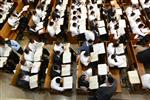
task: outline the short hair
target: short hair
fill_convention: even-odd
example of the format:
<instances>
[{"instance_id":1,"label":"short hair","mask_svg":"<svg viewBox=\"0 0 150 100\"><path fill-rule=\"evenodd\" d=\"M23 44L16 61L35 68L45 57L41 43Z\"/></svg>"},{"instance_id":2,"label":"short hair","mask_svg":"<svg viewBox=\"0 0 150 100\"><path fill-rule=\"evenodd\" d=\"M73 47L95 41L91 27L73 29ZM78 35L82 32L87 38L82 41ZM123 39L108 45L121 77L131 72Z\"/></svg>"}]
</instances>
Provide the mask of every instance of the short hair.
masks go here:
<instances>
[{"instance_id":1,"label":"short hair","mask_svg":"<svg viewBox=\"0 0 150 100\"><path fill-rule=\"evenodd\" d=\"M74 28L75 27L78 25L75 23L72 24Z\"/></svg>"},{"instance_id":2,"label":"short hair","mask_svg":"<svg viewBox=\"0 0 150 100\"><path fill-rule=\"evenodd\" d=\"M150 0L145 0L144 4L148 3L149 1Z\"/></svg>"},{"instance_id":3,"label":"short hair","mask_svg":"<svg viewBox=\"0 0 150 100\"><path fill-rule=\"evenodd\" d=\"M58 65L54 64L56 65L53 65L53 69L55 70L59 70L60 69Z\"/></svg>"},{"instance_id":4,"label":"short hair","mask_svg":"<svg viewBox=\"0 0 150 100\"><path fill-rule=\"evenodd\" d=\"M24 51L27 55L29 53L29 49L26 48Z\"/></svg>"},{"instance_id":5,"label":"short hair","mask_svg":"<svg viewBox=\"0 0 150 100\"><path fill-rule=\"evenodd\" d=\"M74 9L76 7L73 5L72 4L71 9Z\"/></svg>"},{"instance_id":6,"label":"short hair","mask_svg":"<svg viewBox=\"0 0 150 100\"><path fill-rule=\"evenodd\" d=\"M90 39L89 38L88 43L92 43L94 41Z\"/></svg>"},{"instance_id":7,"label":"short hair","mask_svg":"<svg viewBox=\"0 0 150 100\"><path fill-rule=\"evenodd\" d=\"M114 81L115 80L111 77L113 76L108 75L108 82L112 84Z\"/></svg>"},{"instance_id":8,"label":"short hair","mask_svg":"<svg viewBox=\"0 0 150 100\"><path fill-rule=\"evenodd\" d=\"M0 13L0 18L2 18L2 15Z\"/></svg>"},{"instance_id":9,"label":"short hair","mask_svg":"<svg viewBox=\"0 0 150 100\"><path fill-rule=\"evenodd\" d=\"M57 78L56 81L56 83L60 83L61 79L60 81L60 78Z\"/></svg>"},{"instance_id":10,"label":"short hair","mask_svg":"<svg viewBox=\"0 0 150 100\"><path fill-rule=\"evenodd\" d=\"M118 47L120 45L118 44L120 43L116 42L114 44L113 42L113 47Z\"/></svg>"},{"instance_id":11,"label":"short hair","mask_svg":"<svg viewBox=\"0 0 150 100\"><path fill-rule=\"evenodd\" d=\"M76 20L78 18L75 16L73 16L72 20Z\"/></svg>"},{"instance_id":12,"label":"short hair","mask_svg":"<svg viewBox=\"0 0 150 100\"><path fill-rule=\"evenodd\" d=\"M138 18L134 21L139 22L142 20L139 18Z\"/></svg>"},{"instance_id":13,"label":"short hair","mask_svg":"<svg viewBox=\"0 0 150 100\"><path fill-rule=\"evenodd\" d=\"M89 9L92 10L93 8L93 6L90 6Z\"/></svg>"},{"instance_id":14,"label":"short hair","mask_svg":"<svg viewBox=\"0 0 150 100\"><path fill-rule=\"evenodd\" d=\"M78 14L78 18L81 18L80 14L79 16Z\"/></svg>"},{"instance_id":15,"label":"short hair","mask_svg":"<svg viewBox=\"0 0 150 100\"><path fill-rule=\"evenodd\" d=\"M58 12L60 10L56 9L55 8L55 12Z\"/></svg>"},{"instance_id":16,"label":"short hair","mask_svg":"<svg viewBox=\"0 0 150 100\"><path fill-rule=\"evenodd\" d=\"M133 12L132 11L131 16L134 16L136 14Z\"/></svg>"},{"instance_id":17,"label":"short hair","mask_svg":"<svg viewBox=\"0 0 150 100\"><path fill-rule=\"evenodd\" d=\"M84 56L88 57L90 54L86 51L85 50Z\"/></svg>"},{"instance_id":18,"label":"short hair","mask_svg":"<svg viewBox=\"0 0 150 100\"><path fill-rule=\"evenodd\" d=\"M141 28L145 26L143 24L139 24L138 27L139 28Z\"/></svg>"},{"instance_id":19,"label":"short hair","mask_svg":"<svg viewBox=\"0 0 150 100\"><path fill-rule=\"evenodd\" d=\"M37 14L36 13L36 11L32 11L33 15Z\"/></svg>"},{"instance_id":20,"label":"short hair","mask_svg":"<svg viewBox=\"0 0 150 100\"><path fill-rule=\"evenodd\" d=\"M96 12L93 11L92 10L90 14L92 15Z\"/></svg>"},{"instance_id":21,"label":"short hair","mask_svg":"<svg viewBox=\"0 0 150 100\"><path fill-rule=\"evenodd\" d=\"M118 25L115 25L115 30L116 30L120 27Z\"/></svg>"},{"instance_id":22,"label":"short hair","mask_svg":"<svg viewBox=\"0 0 150 100\"><path fill-rule=\"evenodd\" d=\"M111 57L113 59L117 56L114 54L112 54Z\"/></svg>"},{"instance_id":23,"label":"short hair","mask_svg":"<svg viewBox=\"0 0 150 100\"><path fill-rule=\"evenodd\" d=\"M54 22L50 22L49 25L52 26L54 25Z\"/></svg>"},{"instance_id":24,"label":"short hair","mask_svg":"<svg viewBox=\"0 0 150 100\"><path fill-rule=\"evenodd\" d=\"M73 11L74 16L77 12L78 11Z\"/></svg>"},{"instance_id":25,"label":"short hair","mask_svg":"<svg viewBox=\"0 0 150 100\"><path fill-rule=\"evenodd\" d=\"M55 54L58 55L60 54L60 51L55 51Z\"/></svg>"}]
</instances>

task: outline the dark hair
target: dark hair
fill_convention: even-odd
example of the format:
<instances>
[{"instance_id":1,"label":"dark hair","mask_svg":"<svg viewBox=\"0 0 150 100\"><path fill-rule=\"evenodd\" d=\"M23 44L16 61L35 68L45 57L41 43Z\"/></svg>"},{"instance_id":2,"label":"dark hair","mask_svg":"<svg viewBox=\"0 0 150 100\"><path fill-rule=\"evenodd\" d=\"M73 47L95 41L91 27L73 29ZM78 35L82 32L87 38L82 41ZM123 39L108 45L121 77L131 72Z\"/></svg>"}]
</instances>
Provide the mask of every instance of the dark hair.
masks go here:
<instances>
[{"instance_id":1,"label":"dark hair","mask_svg":"<svg viewBox=\"0 0 150 100\"><path fill-rule=\"evenodd\" d=\"M117 56L114 54L112 54L111 57L113 59Z\"/></svg>"},{"instance_id":2,"label":"dark hair","mask_svg":"<svg viewBox=\"0 0 150 100\"><path fill-rule=\"evenodd\" d=\"M71 9L74 9L75 8L73 4L71 7Z\"/></svg>"},{"instance_id":3,"label":"dark hair","mask_svg":"<svg viewBox=\"0 0 150 100\"><path fill-rule=\"evenodd\" d=\"M49 24L50 26L54 25L54 22L50 22Z\"/></svg>"},{"instance_id":4,"label":"dark hair","mask_svg":"<svg viewBox=\"0 0 150 100\"><path fill-rule=\"evenodd\" d=\"M26 48L24 51L27 55L29 53L29 49Z\"/></svg>"},{"instance_id":5,"label":"dark hair","mask_svg":"<svg viewBox=\"0 0 150 100\"><path fill-rule=\"evenodd\" d=\"M93 11L92 10L90 14L92 15L96 12Z\"/></svg>"},{"instance_id":6,"label":"dark hair","mask_svg":"<svg viewBox=\"0 0 150 100\"><path fill-rule=\"evenodd\" d=\"M84 56L88 57L90 54L86 51L85 50Z\"/></svg>"},{"instance_id":7,"label":"dark hair","mask_svg":"<svg viewBox=\"0 0 150 100\"><path fill-rule=\"evenodd\" d=\"M61 79L60 81L60 78L57 78L56 81L56 83L60 83Z\"/></svg>"},{"instance_id":8,"label":"dark hair","mask_svg":"<svg viewBox=\"0 0 150 100\"><path fill-rule=\"evenodd\" d=\"M113 42L113 47L118 47L120 45L118 44L120 43L116 42L114 44Z\"/></svg>"},{"instance_id":9,"label":"dark hair","mask_svg":"<svg viewBox=\"0 0 150 100\"><path fill-rule=\"evenodd\" d=\"M134 21L139 22L142 20L139 18L138 18Z\"/></svg>"},{"instance_id":10,"label":"dark hair","mask_svg":"<svg viewBox=\"0 0 150 100\"><path fill-rule=\"evenodd\" d=\"M144 4L148 3L149 1L150 0L145 0Z\"/></svg>"},{"instance_id":11,"label":"dark hair","mask_svg":"<svg viewBox=\"0 0 150 100\"><path fill-rule=\"evenodd\" d=\"M138 27L139 28L141 28L145 26L143 24L139 24Z\"/></svg>"},{"instance_id":12,"label":"dark hair","mask_svg":"<svg viewBox=\"0 0 150 100\"><path fill-rule=\"evenodd\" d=\"M73 16L72 20L76 20L78 18L75 16Z\"/></svg>"},{"instance_id":13,"label":"dark hair","mask_svg":"<svg viewBox=\"0 0 150 100\"><path fill-rule=\"evenodd\" d=\"M79 16L78 14L78 18L81 18L80 14Z\"/></svg>"},{"instance_id":14,"label":"dark hair","mask_svg":"<svg viewBox=\"0 0 150 100\"><path fill-rule=\"evenodd\" d=\"M60 51L55 51L55 54L58 55L60 54Z\"/></svg>"},{"instance_id":15,"label":"dark hair","mask_svg":"<svg viewBox=\"0 0 150 100\"><path fill-rule=\"evenodd\" d=\"M120 27L118 25L115 25L115 30L116 30Z\"/></svg>"},{"instance_id":16,"label":"dark hair","mask_svg":"<svg viewBox=\"0 0 150 100\"><path fill-rule=\"evenodd\" d=\"M77 12L78 11L73 11L74 16Z\"/></svg>"},{"instance_id":17,"label":"dark hair","mask_svg":"<svg viewBox=\"0 0 150 100\"><path fill-rule=\"evenodd\" d=\"M93 8L93 6L90 6L89 9L92 10Z\"/></svg>"},{"instance_id":18,"label":"dark hair","mask_svg":"<svg viewBox=\"0 0 150 100\"><path fill-rule=\"evenodd\" d=\"M131 16L134 16L136 14L133 12L132 11Z\"/></svg>"},{"instance_id":19,"label":"dark hair","mask_svg":"<svg viewBox=\"0 0 150 100\"><path fill-rule=\"evenodd\" d=\"M59 70L60 69L58 65L54 64L56 65L53 65L53 69L55 70Z\"/></svg>"},{"instance_id":20,"label":"dark hair","mask_svg":"<svg viewBox=\"0 0 150 100\"><path fill-rule=\"evenodd\" d=\"M109 74L108 76L108 81L111 85L114 81L114 80Z\"/></svg>"},{"instance_id":21,"label":"dark hair","mask_svg":"<svg viewBox=\"0 0 150 100\"><path fill-rule=\"evenodd\" d=\"M88 39L88 43L92 43L94 41L90 39L89 41Z\"/></svg>"},{"instance_id":22,"label":"dark hair","mask_svg":"<svg viewBox=\"0 0 150 100\"><path fill-rule=\"evenodd\" d=\"M36 13L36 11L32 11L33 15L37 14Z\"/></svg>"},{"instance_id":23,"label":"dark hair","mask_svg":"<svg viewBox=\"0 0 150 100\"><path fill-rule=\"evenodd\" d=\"M78 25L75 23L72 24L74 28L75 27Z\"/></svg>"}]
</instances>

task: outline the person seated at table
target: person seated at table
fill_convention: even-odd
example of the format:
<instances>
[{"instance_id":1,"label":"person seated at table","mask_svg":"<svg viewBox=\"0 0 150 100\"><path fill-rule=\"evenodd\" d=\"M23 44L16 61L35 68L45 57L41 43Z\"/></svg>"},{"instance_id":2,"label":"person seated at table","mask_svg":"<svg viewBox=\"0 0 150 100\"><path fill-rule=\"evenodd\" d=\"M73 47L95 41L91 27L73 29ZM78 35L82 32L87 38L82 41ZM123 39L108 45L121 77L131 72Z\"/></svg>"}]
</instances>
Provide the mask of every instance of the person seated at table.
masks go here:
<instances>
[{"instance_id":1,"label":"person seated at table","mask_svg":"<svg viewBox=\"0 0 150 100\"><path fill-rule=\"evenodd\" d=\"M90 52L90 47L92 46L93 42L92 40L90 40L83 42L83 43L79 49L78 50L78 54L79 54L83 51Z\"/></svg>"},{"instance_id":2,"label":"person seated at table","mask_svg":"<svg viewBox=\"0 0 150 100\"><path fill-rule=\"evenodd\" d=\"M113 43L109 43L107 47L107 51L109 55L115 54L115 47L116 49L119 45L119 43L117 41Z\"/></svg>"},{"instance_id":3,"label":"person seated at table","mask_svg":"<svg viewBox=\"0 0 150 100\"><path fill-rule=\"evenodd\" d=\"M60 76L61 74L61 69L60 71L61 67L59 65L55 64L53 64L51 70L51 77L52 79L57 76Z\"/></svg>"},{"instance_id":4,"label":"person seated at table","mask_svg":"<svg viewBox=\"0 0 150 100\"><path fill-rule=\"evenodd\" d=\"M79 78L78 85L79 83L79 88L84 89L82 90L87 90L89 87L89 77L92 76L92 69L90 68L88 69L84 72L82 74Z\"/></svg>"},{"instance_id":5,"label":"person seated at table","mask_svg":"<svg viewBox=\"0 0 150 100\"><path fill-rule=\"evenodd\" d=\"M54 46L54 52L59 51L61 55L64 51L64 47L62 43L58 41L57 40Z\"/></svg>"},{"instance_id":6,"label":"person seated at table","mask_svg":"<svg viewBox=\"0 0 150 100\"><path fill-rule=\"evenodd\" d=\"M36 11L33 11L32 14L32 19L35 25L37 25L40 21L41 23L41 20L39 16L37 15Z\"/></svg>"},{"instance_id":7,"label":"person seated at table","mask_svg":"<svg viewBox=\"0 0 150 100\"><path fill-rule=\"evenodd\" d=\"M23 88L28 89L30 88L29 83L30 78L29 73L28 71L21 70L21 72L18 77L16 83L16 85Z\"/></svg>"},{"instance_id":8,"label":"person seated at table","mask_svg":"<svg viewBox=\"0 0 150 100\"><path fill-rule=\"evenodd\" d=\"M124 64L125 61L124 61L123 57L120 56L120 57L114 54L110 55L108 57L108 63L110 67L119 67ZM125 67L126 67L126 66L125 65Z\"/></svg>"},{"instance_id":9,"label":"person seated at table","mask_svg":"<svg viewBox=\"0 0 150 100\"><path fill-rule=\"evenodd\" d=\"M107 84L106 82L107 85L106 86L102 86L98 88L98 90L93 94L95 95L88 100L110 100L112 96L116 93L117 85L117 83L115 79L110 75L106 77L108 77L107 80Z\"/></svg>"},{"instance_id":10,"label":"person seated at table","mask_svg":"<svg viewBox=\"0 0 150 100\"><path fill-rule=\"evenodd\" d=\"M59 76L55 77L51 80L51 88L58 91L62 91L61 92L65 90L62 86L61 88L62 80L63 79Z\"/></svg>"},{"instance_id":11,"label":"person seated at table","mask_svg":"<svg viewBox=\"0 0 150 100\"><path fill-rule=\"evenodd\" d=\"M50 36L53 37L55 36L56 32L54 28L55 24L54 22L50 21L48 25L47 26L47 30Z\"/></svg>"},{"instance_id":12,"label":"person seated at table","mask_svg":"<svg viewBox=\"0 0 150 100\"><path fill-rule=\"evenodd\" d=\"M14 40L10 40L7 38L5 39L6 43L7 45L8 43L8 47L9 46L13 49L20 54L23 54L23 50L19 43L18 42Z\"/></svg>"},{"instance_id":13,"label":"person seated at table","mask_svg":"<svg viewBox=\"0 0 150 100\"><path fill-rule=\"evenodd\" d=\"M145 74L141 76L141 80L143 85L143 88L148 89L150 89L150 74L146 73L148 74Z\"/></svg>"},{"instance_id":14,"label":"person seated at table","mask_svg":"<svg viewBox=\"0 0 150 100\"><path fill-rule=\"evenodd\" d=\"M150 60L149 62L150 56L150 48L148 47L147 49L140 51L136 54L136 56L139 62L140 62L146 65L150 65Z\"/></svg>"},{"instance_id":15,"label":"person seated at table","mask_svg":"<svg viewBox=\"0 0 150 100\"><path fill-rule=\"evenodd\" d=\"M86 51L82 51L80 55L80 61L82 65L87 66L89 65L90 61L90 54L87 52Z\"/></svg>"}]
</instances>

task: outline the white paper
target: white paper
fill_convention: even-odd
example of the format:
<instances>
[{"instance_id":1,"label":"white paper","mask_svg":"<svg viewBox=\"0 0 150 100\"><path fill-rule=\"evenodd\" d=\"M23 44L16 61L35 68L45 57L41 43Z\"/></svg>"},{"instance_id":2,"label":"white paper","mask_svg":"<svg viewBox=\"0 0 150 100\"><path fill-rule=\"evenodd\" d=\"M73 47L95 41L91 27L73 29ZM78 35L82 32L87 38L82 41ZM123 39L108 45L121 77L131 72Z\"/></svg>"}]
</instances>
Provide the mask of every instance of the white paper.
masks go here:
<instances>
[{"instance_id":1,"label":"white paper","mask_svg":"<svg viewBox=\"0 0 150 100\"><path fill-rule=\"evenodd\" d=\"M119 45L119 46L115 48L116 50L116 54L121 54L125 53L124 46L122 43L120 44Z\"/></svg>"},{"instance_id":2,"label":"white paper","mask_svg":"<svg viewBox=\"0 0 150 100\"><path fill-rule=\"evenodd\" d=\"M122 9L116 9L116 14L118 15L122 15Z\"/></svg>"},{"instance_id":3,"label":"white paper","mask_svg":"<svg viewBox=\"0 0 150 100\"><path fill-rule=\"evenodd\" d=\"M105 64L98 64L98 75L106 75L108 72L108 66Z\"/></svg>"},{"instance_id":4,"label":"white paper","mask_svg":"<svg viewBox=\"0 0 150 100\"><path fill-rule=\"evenodd\" d=\"M130 83L133 84L139 84L140 82L139 76L137 70L133 70L135 71L128 71L128 75Z\"/></svg>"},{"instance_id":5,"label":"white paper","mask_svg":"<svg viewBox=\"0 0 150 100\"><path fill-rule=\"evenodd\" d=\"M0 57L0 67L1 69L4 65L4 63L5 65L8 58L6 57Z\"/></svg>"},{"instance_id":6,"label":"white paper","mask_svg":"<svg viewBox=\"0 0 150 100\"><path fill-rule=\"evenodd\" d=\"M101 21L97 21L98 27L105 27L105 25L104 20L99 20Z\"/></svg>"},{"instance_id":7,"label":"white paper","mask_svg":"<svg viewBox=\"0 0 150 100\"><path fill-rule=\"evenodd\" d=\"M71 63L71 53L68 51L64 51L63 56L63 60L62 58L63 62L64 63Z\"/></svg>"},{"instance_id":8,"label":"white paper","mask_svg":"<svg viewBox=\"0 0 150 100\"><path fill-rule=\"evenodd\" d=\"M120 19L119 22L119 27L121 27L125 28L126 27L126 23L124 19Z\"/></svg>"},{"instance_id":9,"label":"white paper","mask_svg":"<svg viewBox=\"0 0 150 100\"><path fill-rule=\"evenodd\" d=\"M99 29L98 27L99 34L102 35L107 34L105 27L100 27Z\"/></svg>"},{"instance_id":10,"label":"white paper","mask_svg":"<svg viewBox=\"0 0 150 100\"><path fill-rule=\"evenodd\" d=\"M36 51L34 55L34 61L40 61L42 56L42 53L43 49L36 49Z\"/></svg>"},{"instance_id":11,"label":"white paper","mask_svg":"<svg viewBox=\"0 0 150 100\"><path fill-rule=\"evenodd\" d=\"M38 73L40 69L41 63L42 62L34 62L31 69L31 73Z\"/></svg>"},{"instance_id":12,"label":"white paper","mask_svg":"<svg viewBox=\"0 0 150 100\"><path fill-rule=\"evenodd\" d=\"M98 54L94 52L90 53L90 58L91 62L95 62L98 61Z\"/></svg>"},{"instance_id":13,"label":"white paper","mask_svg":"<svg viewBox=\"0 0 150 100\"><path fill-rule=\"evenodd\" d=\"M105 52L105 48L104 43L96 43L98 44L94 44L93 47L93 51L99 54L104 54Z\"/></svg>"},{"instance_id":14,"label":"white paper","mask_svg":"<svg viewBox=\"0 0 150 100\"><path fill-rule=\"evenodd\" d=\"M72 89L73 81L73 77L71 76L67 77L63 77L63 87L66 89Z\"/></svg>"},{"instance_id":15,"label":"white paper","mask_svg":"<svg viewBox=\"0 0 150 100\"><path fill-rule=\"evenodd\" d=\"M118 65L118 68L122 68L127 67L127 59L125 55L120 55L122 56L118 56L118 58L123 60L123 65L122 63L119 67Z\"/></svg>"},{"instance_id":16,"label":"white paper","mask_svg":"<svg viewBox=\"0 0 150 100\"><path fill-rule=\"evenodd\" d=\"M7 57L9 56L12 49L10 47L6 47L4 52L4 56Z\"/></svg>"},{"instance_id":17,"label":"white paper","mask_svg":"<svg viewBox=\"0 0 150 100\"><path fill-rule=\"evenodd\" d=\"M30 76L30 80L29 83L30 89L32 89L38 87L38 75L32 75L34 76Z\"/></svg>"},{"instance_id":18,"label":"white paper","mask_svg":"<svg viewBox=\"0 0 150 100\"><path fill-rule=\"evenodd\" d=\"M67 65L62 65L61 76L66 76L71 75L71 65L69 64L65 64Z\"/></svg>"},{"instance_id":19,"label":"white paper","mask_svg":"<svg viewBox=\"0 0 150 100\"><path fill-rule=\"evenodd\" d=\"M93 76L89 77L89 89L98 89L99 85L98 87L98 77L96 76Z\"/></svg>"}]
</instances>

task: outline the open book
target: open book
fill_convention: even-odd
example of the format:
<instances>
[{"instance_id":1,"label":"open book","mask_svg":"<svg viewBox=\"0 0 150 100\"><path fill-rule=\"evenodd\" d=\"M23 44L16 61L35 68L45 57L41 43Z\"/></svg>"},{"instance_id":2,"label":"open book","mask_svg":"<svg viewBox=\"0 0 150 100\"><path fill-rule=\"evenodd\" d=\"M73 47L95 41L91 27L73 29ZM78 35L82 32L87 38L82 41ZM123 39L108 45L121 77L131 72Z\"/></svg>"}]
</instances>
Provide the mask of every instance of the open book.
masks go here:
<instances>
[{"instance_id":1,"label":"open book","mask_svg":"<svg viewBox=\"0 0 150 100\"><path fill-rule=\"evenodd\" d=\"M71 55L70 51L64 51L63 56L63 60L62 58L63 61L61 62L66 63L71 63Z\"/></svg>"},{"instance_id":2,"label":"open book","mask_svg":"<svg viewBox=\"0 0 150 100\"><path fill-rule=\"evenodd\" d=\"M96 43L98 44L94 44L93 47L93 51L99 54L104 54L105 52L105 48L104 43Z\"/></svg>"},{"instance_id":3,"label":"open book","mask_svg":"<svg viewBox=\"0 0 150 100\"><path fill-rule=\"evenodd\" d=\"M37 75L30 76L30 80L29 83L30 89L37 88L38 86L38 75L36 74Z\"/></svg>"},{"instance_id":4,"label":"open book","mask_svg":"<svg viewBox=\"0 0 150 100\"><path fill-rule=\"evenodd\" d=\"M108 66L105 64L98 64L98 75L106 75L108 72Z\"/></svg>"},{"instance_id":5,"label":"open book","mask_svg":"<svg viewBox=\"0 0 150 100\"><path fill-rule=\"evenodd\" d=\"M66 76L71 75L71 65L69 64L65 64L67 65L62 65L61 74L61 76Z\"/></svg>"},{"instance_id":6,"label":"open book","mask_svg":"<svg viewBox=\"0 0 150 100\"><path fill-rule=\"evenodd\" d=\"M137 70L132 70L134 71L128 71L128 75L130 83L133 84L140 84L140 81L139 76Z\"/></svg>"},{"instance_id":7,"label":"open book","mask_svg":"<svg viewBox=\"0 0 150 100\"><path fill-rule=\"evenodd\" d=\"M97 89L99 87L98 82L98 76L92 76L90 77L89 78L89 89Z\"/></svg>"},{"instance_id":8,"label":"open book","mask_svg":"<svg viewBox=\"0 0 150 100\"><path fill-rule=\"evenodd\" d=\"M72 89L73 81L73 77L71 76L67 77L63 77L63 85L64 89Z\"/></svg>"}]
</instances>

